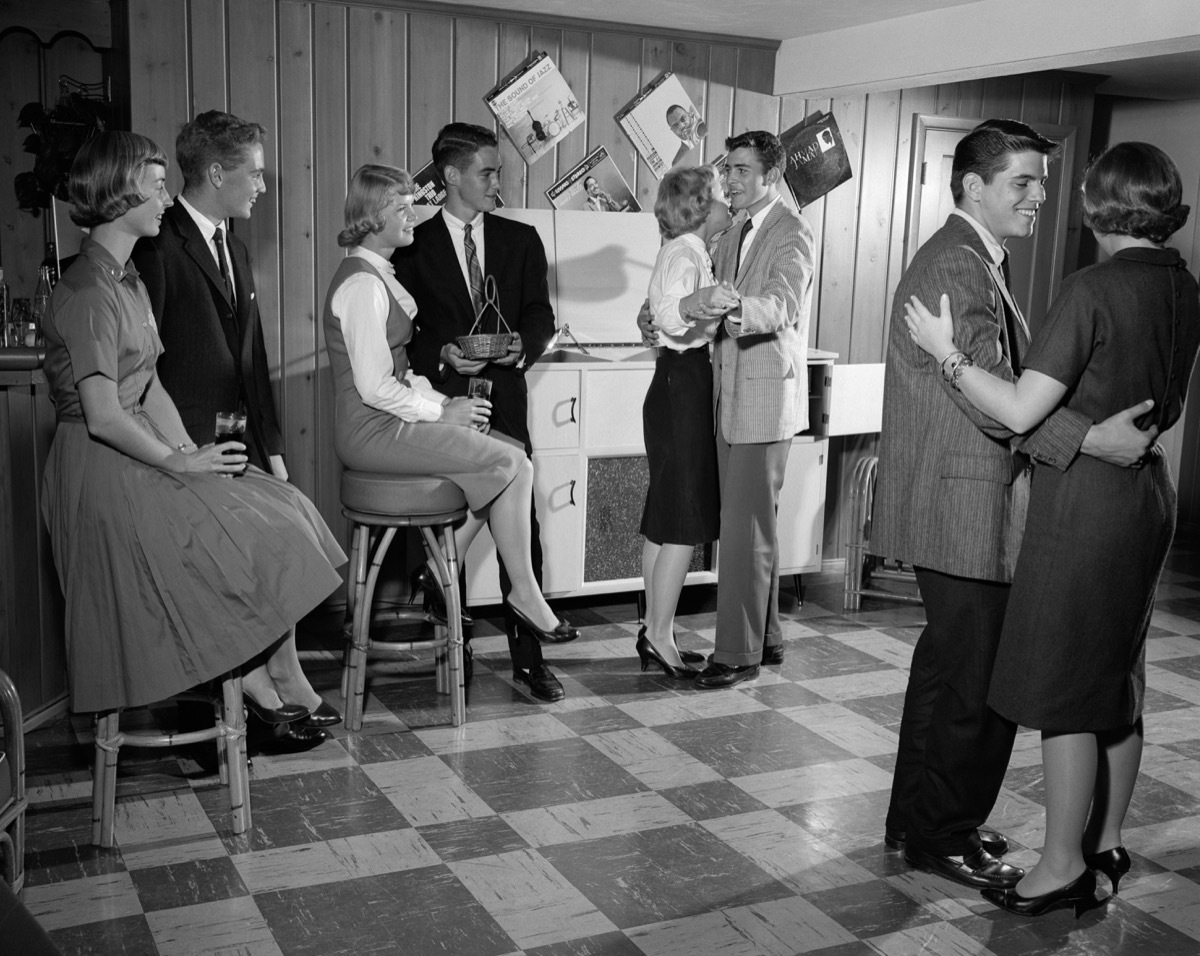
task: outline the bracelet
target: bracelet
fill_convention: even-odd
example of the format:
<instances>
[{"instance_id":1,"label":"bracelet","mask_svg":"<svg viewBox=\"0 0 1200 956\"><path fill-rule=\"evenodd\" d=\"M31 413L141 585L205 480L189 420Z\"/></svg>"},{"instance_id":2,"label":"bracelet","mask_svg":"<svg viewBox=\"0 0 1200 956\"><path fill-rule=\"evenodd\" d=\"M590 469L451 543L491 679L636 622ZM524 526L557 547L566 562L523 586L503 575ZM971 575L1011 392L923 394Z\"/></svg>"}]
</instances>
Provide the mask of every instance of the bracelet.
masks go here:
<instances>
[{"instance_id":1,"label":"bracelet","mask_svg":"<svg viewBox=\"0 0 1200 956\"><path fill-rule=\"evenodd\" d=\"M955 391L960 391L960 380L966 368L972 367L975 363L969 356L963 355L959 362L955 365L951 374L950 385Z\"/></svg>"},{"instance_id":2,"label":"bracelet","mask_svg":"<svg viewBox=\"0 0 1200 956\"><path fill-rule=\"evenodd\" d=\"M965 353L956 349L942 359L940 363L941 373L943 377L947 382L951 381L955 370L961 362L968 359ZM946 363L950 363L949 368Z\"/></svg>"},{"instance_id":3,"label":"bracelet","mask_svg":"<svg viewBox=\"0 0 1200 956\"><path fill-rule=\"evenodd\" d=\"M190 441L181 443L175 446L176 450L182 453L186 453L189 448L194 451L198 448L195 443Z\"/></svg>"}]
</instances>

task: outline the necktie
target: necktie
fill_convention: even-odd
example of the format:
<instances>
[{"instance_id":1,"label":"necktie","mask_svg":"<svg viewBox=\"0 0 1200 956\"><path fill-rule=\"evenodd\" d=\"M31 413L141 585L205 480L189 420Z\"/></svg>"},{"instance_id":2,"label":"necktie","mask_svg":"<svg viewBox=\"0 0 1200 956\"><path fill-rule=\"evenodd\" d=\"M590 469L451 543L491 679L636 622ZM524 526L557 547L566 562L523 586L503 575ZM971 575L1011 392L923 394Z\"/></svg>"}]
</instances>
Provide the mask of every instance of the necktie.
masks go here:
<instances>
[{"instance_id":1,"label":"necktie","mask_svg":"<svg viewBox=\"0 0 1200 956\"><path fill-rule=\"evenodd\" d=\"M752 219L748 217L743 224L739 235L737 256L735 274L740 270L742 262L742 254L743 246L747 236L753 227Z\"/></svg>"},{"instance_id":2,"label":"necktie","mask_svg":"<svg viewBox=\"0 0 1200 956\"><path fill-rule=\"evenodd\" d=\"M1009 347L1009 358L1013 373L1019 375L1022 368L1020 358L1020 341L1017 331L1018 322L1013 305L1006 301L1004 307L1005 323ZM1004 282L1005 290L1009 292L1009 296L1011 300L1011 282L1008 253L1006 249L1000 267L1001 274Z\"/></svg>"},{"instance_id":3,"label":"necktie","mask_svg":"<svg viewBox=\"0 0 1200 956\"><path fill-rule=\"evenodd\" d=\"M227 262L223 228L218 227L214 233L213 240L216 249L219 269L229 299L231 303L235 301L235 294L232 279Z\"/></svg>"},{"instance_id":4,"label":"necktie","mask_svg":"<svg viewBox=\"0 0 1200 956\"><path fill-rule=\"evenodd\" d=\"M484 293L484 283L475 245L472 234L472 225L465 225L463 234L464 248L471 297L476 317L480 315L483 307Z\"/></svg>"}]
</instances>

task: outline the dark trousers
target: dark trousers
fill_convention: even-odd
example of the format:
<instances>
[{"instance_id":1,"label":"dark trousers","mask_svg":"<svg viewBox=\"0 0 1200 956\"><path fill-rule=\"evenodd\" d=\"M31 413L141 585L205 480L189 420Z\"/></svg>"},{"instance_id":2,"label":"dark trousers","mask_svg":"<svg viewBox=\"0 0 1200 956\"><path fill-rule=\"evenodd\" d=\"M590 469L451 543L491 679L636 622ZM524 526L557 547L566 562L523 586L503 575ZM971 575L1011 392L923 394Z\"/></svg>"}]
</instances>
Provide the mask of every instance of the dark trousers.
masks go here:
<instances>
[{"instance_id":1,"label":"dark trousers","mask_svg":"<svg viewBox=\"0 0 1200 956\"><path fill-rule=\"evenodd\" d=\"M926 609L927 623L914 650L904 705L887 827L906 831L908 846L945 856L974 852L980 845L976 828L986 820L998 796L1014 742L1016 725L995 713L987 705L988 689L1010 589L1008 584L963 578L917 567L917 582Z\"/></svg>"},{"instance_id":2,"label":"dark trousers","mask_svg":"<svg viewBox=\"0 0 1200 956\"><path fill-rule=\"evenodd\" d=\"M510 654L514 668L528 669L540 666L544 663L540 641L518 628L505 608L505 622ZM542 583L542 550L540 542L540 527L537 519L535 502L531 498L531 561L535 579L540 587ZM497 560L502 598L507 599L512 587L510 578L502 560L497 551Z\"/></svg>"},{"instance_id":3,"label":"dark trousers","mask_svg":"<svg viewBox=\"0 0 1200 956\"><path fill-rule=\"evenodd\" d=\"M764 644L773 646L783 642L778 610L779 562L777 527L778 498L784 479L791 440L750 444L727 444L718 426L716 439L721 497L716 636L713 660L734 667L760 663Z\"/></svg>"}]
</instances>

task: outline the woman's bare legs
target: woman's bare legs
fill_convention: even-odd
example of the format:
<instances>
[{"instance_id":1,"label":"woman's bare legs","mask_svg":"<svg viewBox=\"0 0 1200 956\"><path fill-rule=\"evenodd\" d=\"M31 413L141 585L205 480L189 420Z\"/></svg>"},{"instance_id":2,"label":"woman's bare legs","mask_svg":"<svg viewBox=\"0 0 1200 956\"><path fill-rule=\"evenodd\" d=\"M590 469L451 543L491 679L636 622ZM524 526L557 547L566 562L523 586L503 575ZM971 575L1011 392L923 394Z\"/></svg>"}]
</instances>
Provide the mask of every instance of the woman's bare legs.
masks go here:
<instances>
[{"instance_id":1,"label":"woman's bare legs","mask_svg":"<svg viewBox=\"0 0 1200 956\"><path fill-rule=\"evenodd\" d=\"M286 703L298 704L314 710L322 703L322 698L315 690L304 673L297 652L294 626L270 653L266 662L267 674L274 684L279 697Z\"/></svg>"},{"instance_id":2,"label":"woman's bare legs","mask_svg":"<svg viewBox=\"0 0 1200 956\"><path fill-rule=\"evenodd\" d=\"M1140 767L1144 738L1141 718L1133 726L1097 734L1098 743L1100 748L1094 799L1083 840L1084 852L1093 853L1122 846L1122 825L1130 803Z\"/></svg>"},{"instance_id":3,"label":"woman's bare legs","mask_svg":"<svg viewBox=\"0 0 1200 956\"><path fill-rule=\"evenodd\" d=\"M1017 885L1017 893L1024 897L1039 896L1062 887L1079 877L1085 868L1082 853L1083 835L1096 786L1097 766L1097 741L1094 733L1064 734L1042 734L1043 769L1045 784L1046 824L1045 843L1040 860Z\"/></svg>"},{"instance_id":4,"label":"woman's bare legs","mask_svg":"<svg viewBox=\"0 0 1200 956\"><path fill-rule=\"evenodd\" d=\"M643 573L646 596L646 625L647 639L667 662L676 667L684 667L674 638L673 627L675 612L693 552L692 546L666 543L659 545L646 539L643 550Z\"/></svg>"}]
</instances>

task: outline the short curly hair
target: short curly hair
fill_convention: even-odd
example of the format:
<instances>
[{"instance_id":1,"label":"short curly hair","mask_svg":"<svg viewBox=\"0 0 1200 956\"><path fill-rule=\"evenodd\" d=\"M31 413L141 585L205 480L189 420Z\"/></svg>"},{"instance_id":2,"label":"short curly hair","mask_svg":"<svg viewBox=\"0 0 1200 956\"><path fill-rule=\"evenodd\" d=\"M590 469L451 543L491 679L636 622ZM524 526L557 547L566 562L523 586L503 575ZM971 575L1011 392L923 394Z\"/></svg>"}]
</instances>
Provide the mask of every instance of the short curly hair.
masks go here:
<instances>
[{"instance_id":1,"label":"short curly hair","mask_svg":"<svg viewBox=\"0 0 1200 956\"><path fill-rule=\"evenodd\" d=\"M673 239L697 229L706 221L714 203L721 194L716 171L712 166L695 167L676 167L667 172L660 183L654 207L654 213L659 225L660 234L666 239Z\"/></svg>"},{"instance_id":2,"label":"short curly hair","mask_svg":"<svg viewBox=\"0 0 1200 956\"><path fill-rule=\"evenodd\" d=\"M1110 147L1092 162L1086 171L1082 190L1084 223L1097 233L1131 236L1162 244L1186 223L1191 208L1182 202L1182 184L1178 169L1169 156L1156 146L1142 142L1123 142Z\"/></svg>"},{"instance_id":3,"label":"short curly hair","mask_svg":"<svg viewBox=\"0 0 1200 956\"><path fill-rule=\"evenodd\" d=\"M786 160L786 152L780 140L776 135L764 130L751 130L725 139L725 148L728 153L740 148L748 148L753 149L762 167L764 174L775 168L783 171Z\"/></svg>"},{"instance_id":4,"label":"short curly hair","mask_svg":"<svg viewBox=\"0 0 1200 956\"><path fill-rule=\"evenodd\" d=\"M367 235L378 233L384 226L382 215L388 201L388 194L394 192L399 195L412 195L416 192L413 180L407 171L393 166L374 164L367 164L360 167L354 174L350 182L344 209L345 227L339 234L337 240L340 247L358 246Z\"/></svg>"},{"instance_id":5,"label":"short curly hair","mask_svg":"<svg viewBox=\"0 0 1200 956\"><path fill-rule=\"evenodd\" d=\"M244 120L232 114L217 110L210 110L199 114L182 127L175 144L176 159L184 179L185 192L202 184L207 171L214 162L228 170L236 168L246 161L248 149L261 143L266 133L265 127L256 122Z\"/></svg>"},{"instance_id":6,"label":"short curly hair","mask_svg":"<svg viewBox=\"0 0 1200 956\"><path fill-rule=\"evenodd\" d=\"M160 165L165 169L168 164L167 157L155 142L140 134L124 131L107 131L98 134L85 143L74 159L68 179L68 193L72 206L69 217L80 227L90 228L115 221L129 210L138 206L146 200L137 184L146 165Z\"/></svg>"}]
</instances>

